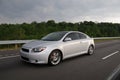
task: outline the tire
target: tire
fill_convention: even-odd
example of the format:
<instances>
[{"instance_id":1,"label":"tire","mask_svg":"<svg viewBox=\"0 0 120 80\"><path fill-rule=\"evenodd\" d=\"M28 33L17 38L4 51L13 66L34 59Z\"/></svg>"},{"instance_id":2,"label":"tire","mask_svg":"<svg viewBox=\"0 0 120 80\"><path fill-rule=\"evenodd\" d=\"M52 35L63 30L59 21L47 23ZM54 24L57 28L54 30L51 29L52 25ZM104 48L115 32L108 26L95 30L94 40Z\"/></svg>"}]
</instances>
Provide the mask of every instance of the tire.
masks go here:
<instances>
[{"instance_id":1,"label":"tire","mask_svg":"<svg viewBox=\"0 0 120 80\"><path fill-rule=\"evenodd\" d=\"M60 51L56 50L54 50L54 52L53 50L49 56L48 60L48 64L54 66L60 63L62 59L62 56Z\"/></svg>"},{"instance_id":2,"label":"tire","mask_svg":"<svg viewBox=\"0 0 120 80\"><path fill-rule=\"evenodd\" d=\"M89 46L88 53L86 54L91 55L94 53L94 48L91 44L91 46Z\"/></svg>"}]
</instances>

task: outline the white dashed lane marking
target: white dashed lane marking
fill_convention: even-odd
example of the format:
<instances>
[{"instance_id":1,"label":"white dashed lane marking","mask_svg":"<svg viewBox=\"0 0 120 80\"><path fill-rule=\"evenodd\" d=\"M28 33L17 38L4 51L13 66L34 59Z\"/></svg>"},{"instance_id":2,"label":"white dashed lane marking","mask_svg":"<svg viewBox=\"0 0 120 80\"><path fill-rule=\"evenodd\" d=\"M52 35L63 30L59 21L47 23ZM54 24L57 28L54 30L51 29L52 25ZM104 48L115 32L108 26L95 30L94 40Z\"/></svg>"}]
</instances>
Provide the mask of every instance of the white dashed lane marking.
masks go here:
<instances>
[{"instance_id":1,"label":"white dashed lane marking","mask_svg":"<svg viewBox=\"0 0 120 80\"><path fill-rule=\"evenodd\" d=\"M11 56L1 57L0 59L3 59L12 58L20 56L21 55L13 55L15 56Z\"/></svg>"},{"instance_id":2,"label":"white dashed lane marking","mask_svg":"<svg viewBox=\"0 0 120 80\"><path fill-rule=\"evenodd\" d=\"M104 60L120 52L118 51L116 51L102 58Z\"/></svg>"}]
</instances>

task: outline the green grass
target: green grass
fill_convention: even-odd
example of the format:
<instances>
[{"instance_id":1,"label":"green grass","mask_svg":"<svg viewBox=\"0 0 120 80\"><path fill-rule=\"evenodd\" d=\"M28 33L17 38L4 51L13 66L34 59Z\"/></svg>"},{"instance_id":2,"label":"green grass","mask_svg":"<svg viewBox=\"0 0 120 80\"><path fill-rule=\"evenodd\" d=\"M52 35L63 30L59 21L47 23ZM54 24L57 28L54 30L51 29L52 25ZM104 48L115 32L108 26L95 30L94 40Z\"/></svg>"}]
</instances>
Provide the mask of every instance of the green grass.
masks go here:
<instances>
[{"instance_id":1,"label":"green grass","mask_svg":"<svg viewBox=\"0 0 120 80\"><path fill-rule=\"evenodd\" d=\"M12 44L7 44L5 45L0 45L0 51L7 50L11 50L20 49L20 47L24 44L16 44L18 45Z\"/></svg>"},{"instance_id":2,"label":"green grass","mask_svg":"<svg viewBox=\"0 0 120 80\"><path fill-rule=\"evenodd\" d=\"M96 44L97 43L104 42L116 40L120 40L120 37L119 39L115 38L117 39L96 39L94 40Z\"/></svg>"}]
</instances>

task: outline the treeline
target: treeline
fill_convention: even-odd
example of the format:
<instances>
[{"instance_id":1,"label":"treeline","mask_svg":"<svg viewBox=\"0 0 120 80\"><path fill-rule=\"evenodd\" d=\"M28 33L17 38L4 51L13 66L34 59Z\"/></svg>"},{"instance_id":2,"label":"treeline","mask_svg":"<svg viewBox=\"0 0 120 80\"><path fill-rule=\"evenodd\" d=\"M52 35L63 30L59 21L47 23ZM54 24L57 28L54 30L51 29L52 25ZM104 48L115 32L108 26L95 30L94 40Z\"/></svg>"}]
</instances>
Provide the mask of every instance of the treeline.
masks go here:
<instances>
[{"instance_id":1,"label":"treeline","mask_svg":"<svg viewBox=\"0 0 120 80\"><path fill-rule=\"evenodd\" d=\"M31 39L39 39L47 34L51 32L58 31L80 31L85 33L92 37L115 37L120 36L120 24L114 23L98 23L90 21L78 22L78 23L62 22L57 23L53 20L48 20L50 21L44 22L37 23L39 22L34 22L27 24L29 23L17 24L0 24L0 40L14 40Z\"/></svg>"}]
</instances>

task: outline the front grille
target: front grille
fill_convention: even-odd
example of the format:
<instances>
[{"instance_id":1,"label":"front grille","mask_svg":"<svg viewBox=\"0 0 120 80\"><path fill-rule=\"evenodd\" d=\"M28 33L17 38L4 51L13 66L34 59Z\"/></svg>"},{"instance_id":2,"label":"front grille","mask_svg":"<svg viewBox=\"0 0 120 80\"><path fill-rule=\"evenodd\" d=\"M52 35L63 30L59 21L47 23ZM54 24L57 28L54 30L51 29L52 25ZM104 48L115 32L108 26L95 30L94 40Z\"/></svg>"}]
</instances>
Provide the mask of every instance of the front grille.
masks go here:
<instances>
[{"instance_id":1,"label":"front grille","mask_svg":"<svg viewBox=\"0 0 120 80\"><path fill-rule=\"evenodd\" d=\"M26 61L29 61L29 59L25 57L21 56L22 59Z\"/></svg>"},{"instance_id":2,"label":"front grille","mask_svg":"<svg viewBox=\"0 0 120 80\"><path fill-rule=\"evenodd\" d=\"M22 48L22 51L27 52L29 52L29 49Z\"/></svg>"}]
</instances>

